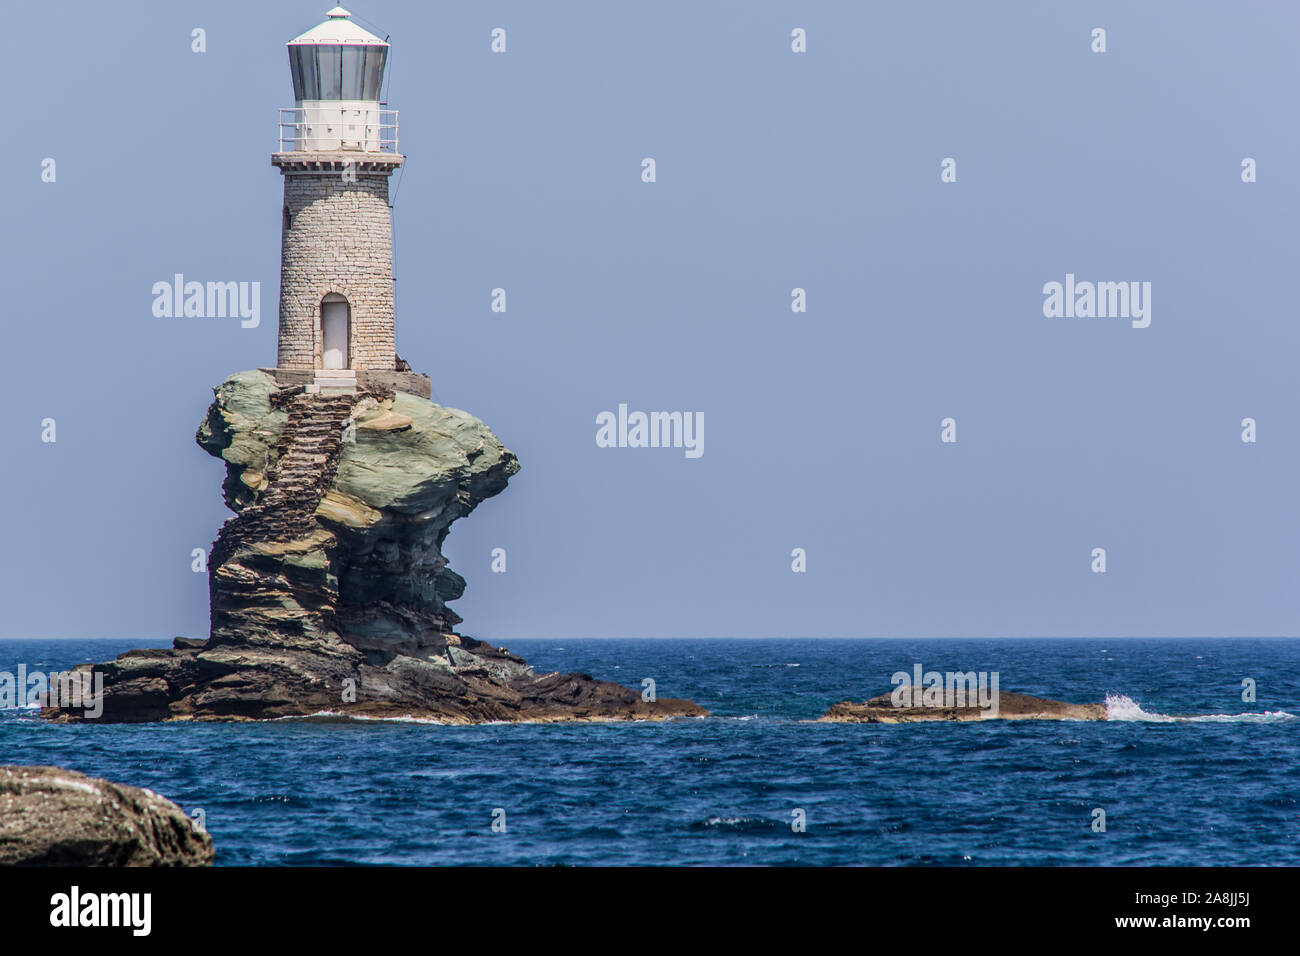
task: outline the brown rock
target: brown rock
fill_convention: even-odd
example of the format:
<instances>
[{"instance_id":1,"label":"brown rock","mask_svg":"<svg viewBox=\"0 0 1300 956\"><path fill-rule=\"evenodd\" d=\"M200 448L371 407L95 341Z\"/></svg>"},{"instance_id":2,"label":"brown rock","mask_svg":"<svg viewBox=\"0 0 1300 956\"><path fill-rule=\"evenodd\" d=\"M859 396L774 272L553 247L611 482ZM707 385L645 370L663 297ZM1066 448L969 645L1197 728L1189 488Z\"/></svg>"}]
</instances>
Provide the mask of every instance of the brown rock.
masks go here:
<instances>
[{"instance_id":1,"label":"brown rock","mask_svg":"<svg viewBox=\"0 0 1300 956\"><path fill-rule=\"evenodd\" d=\"M0 765L0 866L200 866L212 864L214 851L210 835L195 828L192 820L175 804L149 790L118 784L57 767Z\"/></svg>"},{"instance_id":2,"label":"brown rock","mask_svg":"<svg viewBox=\"0 0 1300 956\"><path fill-rule=\"evenodd\" d=\"M1106 720L1106 710L1103 704L1074 704L1009 692L999 692L997 714L988 714L977 706L922 706L919 689L913 686L910 700L905 694L903 706L894 706L891 691L861 703L845 701L832 705L818 721L829 722L901 723L929 721L974 721L988 719L1027 720Z\"/></svg>"}]
</instances>

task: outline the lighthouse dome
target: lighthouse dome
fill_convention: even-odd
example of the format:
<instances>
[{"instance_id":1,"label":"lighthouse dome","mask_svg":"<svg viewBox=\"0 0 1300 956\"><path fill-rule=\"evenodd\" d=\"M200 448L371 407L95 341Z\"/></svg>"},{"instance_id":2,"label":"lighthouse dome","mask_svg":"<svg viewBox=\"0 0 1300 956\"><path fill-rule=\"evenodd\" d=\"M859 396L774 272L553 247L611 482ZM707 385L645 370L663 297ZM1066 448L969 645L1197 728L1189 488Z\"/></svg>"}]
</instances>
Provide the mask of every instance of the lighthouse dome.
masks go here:
<instances>
[{"instance_id":1,"label":"lighthouse dome","mask_svg":"<svg viewBox=\"0 0 1300 956\"><path fill-rule=\"evenodd\" d=\"M349 11L338 5L327 13L328 19L287 43L295 95L297 102L338 100L378 102L389 44L353 22Z\"/></svg>"},{"instance_id":2,"label":"lighthouse dome","mask_svg":"<svg viewBox=\"0 0 1300 956\"><path fill-rule=\"evenodd\" d=\"M289 45L308 44L371 45L387 46L385 41L367 31L351 21L351 13L340 5L327 12L328 19L291 41Z\"/></svg>"}]
</instances>

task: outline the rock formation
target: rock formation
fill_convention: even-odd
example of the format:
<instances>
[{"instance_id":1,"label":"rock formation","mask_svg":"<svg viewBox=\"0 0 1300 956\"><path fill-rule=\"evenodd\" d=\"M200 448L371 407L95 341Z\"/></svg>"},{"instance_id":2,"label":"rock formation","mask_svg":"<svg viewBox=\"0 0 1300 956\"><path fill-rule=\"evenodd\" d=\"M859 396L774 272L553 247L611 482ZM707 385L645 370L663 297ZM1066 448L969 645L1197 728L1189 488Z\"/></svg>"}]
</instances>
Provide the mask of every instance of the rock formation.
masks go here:
<instances>
[{"instance_id":1,"label":"rock formation","mask_svg":"<svg viewBox=\"0 0 1300 956\"><path fill-rule=\"evenodd\" d=\"M902 706L894 706L892 691L861 702L843 701L832 705L818 721L853 723L900 723L930 721L975 721L989 719L1024 720L1106 720L1106 710L1103 704L1074 704L1009 692L999 692L997 712L986 711L977 706L943 706L923 705L921 698L922 688L913 686L901 695Z\"/></svg>"},{"instance_id":2,"label":"rock formation","mask_svg":"<svg viewBox=\"0 0 1300 956\"><path fill-rule=\"evenodd\" d=\"M150 791L114 783L61 768L45 766L0 766L0 866L199 866L211 864L215 856L212 841L177 805Z\"/></svg>"},{"instance_id":3,"label":"rock formation","mask_svg":"<svg viewBox=\"0 0 1300 956\"><path fill-rule=\"evenodd\" d=\"M508 651L455 633L460 618L446 605L463 593L466 581L448 567L441 549L451 524L500 491L519 468L516 458L481 421L464 412L375 385L340 394L308 394L302 386L280 387L271 375L256 371L235 374L221 385L195 440L226 463L225 502L237 514L223 525L209 557L211 628L208 640L178 639L172 649L131 651L92 669L104 675L103 721L258 719L318 715L427 718L447 722L656 719L707 714L689 701L665 699L645 703L637 691L580 674L538 674ZM78 711L46 707L43 716L64 720L84 719Z\"/></svg>"}]
</instances>

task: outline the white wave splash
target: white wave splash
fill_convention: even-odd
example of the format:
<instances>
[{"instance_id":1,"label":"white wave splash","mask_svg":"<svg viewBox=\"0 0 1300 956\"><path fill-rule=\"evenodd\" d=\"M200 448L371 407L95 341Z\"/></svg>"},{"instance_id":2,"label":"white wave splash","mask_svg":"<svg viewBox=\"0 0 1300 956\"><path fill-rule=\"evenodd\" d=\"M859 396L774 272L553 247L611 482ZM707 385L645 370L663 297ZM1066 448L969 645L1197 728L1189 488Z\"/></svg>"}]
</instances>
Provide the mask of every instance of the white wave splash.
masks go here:
<instances>
[{"instance_id":1,"label":"white wave splash","mask_svg":"<svg viewBox=\"0 0 1300 956\"><path fill-rule=\"evenodd\" d=\"M1283 711L1269 711L1260 713L1185 715L1181 716L1147 712L1127 695L1107 695L1105 699L1106 717L1107 721L1170 723L1188 722L1203 723L1269 723L1297 719L1296 715Z\"/></svg>"},{"instance_id":2,"label":"white wave splash","mask_svg":"<svg viewBox=\"0 0 1300 956\"><path fill-rule=\"evenodd\" d=\"M426 724L435 725L445 725L449 723L433 718L417 717L412 715L398 716L377 716L345 713L336 711L322 710L311 714L301 715L291 715L267 719L266 722L301 722L321 720L332 720L341 721ZM506 724L506 721L484 722L483 725Z\"/></svg>"}]
</instances>

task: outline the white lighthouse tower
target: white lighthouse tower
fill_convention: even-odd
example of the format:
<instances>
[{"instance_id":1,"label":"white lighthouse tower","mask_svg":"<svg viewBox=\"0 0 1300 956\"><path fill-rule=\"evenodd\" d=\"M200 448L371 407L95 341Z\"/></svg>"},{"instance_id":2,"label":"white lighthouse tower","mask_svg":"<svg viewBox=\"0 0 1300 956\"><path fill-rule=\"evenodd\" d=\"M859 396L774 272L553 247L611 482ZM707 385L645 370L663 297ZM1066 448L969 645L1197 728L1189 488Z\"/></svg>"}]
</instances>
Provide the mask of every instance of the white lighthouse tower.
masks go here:
<instances>
[{"instance_id":1,"label":"white lighthouse tower","mask_svg":"<svg viewBox=\"0 0 1300 956\"><path fill-rule=\"evenodd\" d=\"M355 389L358 384L372 384L429 397L429 378L407 371L396 355L391 216L388 179L404 160L397 147L397 114L379 101L390 44L352 22L350 12L339 6L328 12L328 19L287 44L295 101L294 107L280 109L280 145L271 162L284 174L284 195L278 353L274 374L280 385L306 385L309 391Z\"/></svg>"}]
</instances>

